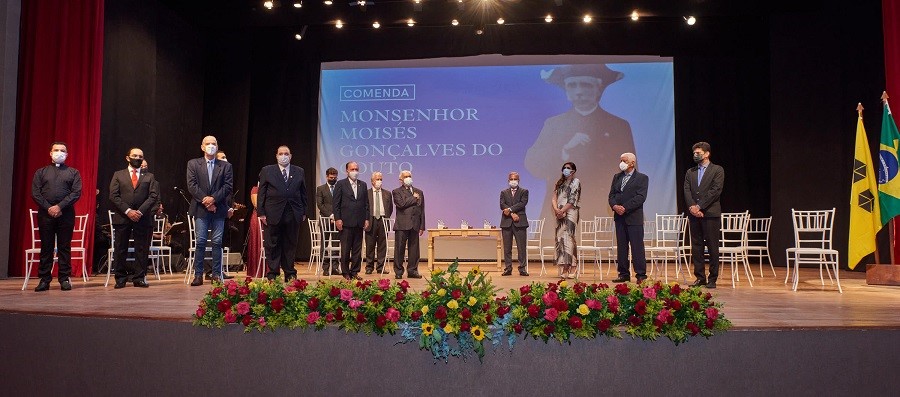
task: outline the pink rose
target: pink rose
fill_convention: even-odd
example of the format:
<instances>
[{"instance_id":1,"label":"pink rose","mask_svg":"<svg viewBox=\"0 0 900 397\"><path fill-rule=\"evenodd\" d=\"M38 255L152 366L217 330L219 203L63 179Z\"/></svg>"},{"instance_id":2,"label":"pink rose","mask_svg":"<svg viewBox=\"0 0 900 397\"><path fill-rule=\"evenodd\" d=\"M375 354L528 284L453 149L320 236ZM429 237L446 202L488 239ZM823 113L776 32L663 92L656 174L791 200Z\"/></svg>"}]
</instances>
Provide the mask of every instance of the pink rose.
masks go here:
<instances>
[{"instance_id":1,"label":"pink rose","mask_svg":"<svg viewBox=\"0 0 900 397\"><path fill-rule=\"evenodd\" d=\"M550 306L554 304L558 299L558 297L557 293L552 291L548 291L542 296L542 300L545 305Z\"/></svg>"},{"instance_id":2,"label":"pink rose","mask_svg":"<svg viewBox=\"0 0 900 397\"><path fill-rule=\"evenodd\" d=\"M589 299L585 301L586 306L590 309L595 310L601 310L602 308L602 303L599 301L595 299Z\"/></svg>"},{"instance_id":3,"label":"pink rose","mask_svg":"<svg viewBox=\"0 0 900 397\"><path fill-rule=\"evenodd\" d=\"M196 317L200 318L201 316L202 318L205 314L205 309L201 307L199 307L196 312Z\"/></svg>"},{"instance_id":4,"label":"pink rose","mask_svg":"<svg viewBox=\"0 0 900 397\"><path fill-rule=\"evenodd\" d=\"M556 320L559 314L559 312L554 308L549 308L544 310L544 318L547 320L552 322Z\"/></svg>"},{"instance_id":5,"label":"pink rose","mask_svg":"<svg viewBox=\"0 0 900 397\"><path fill-rule=\"evenodd\" d=\"M237 321L237 317L233 311L229 310L225 314L224 318L226 323L234 323Z\"/></svg>"},{"instance_id":6,"label":"pink rose","mask_svg":"<svg viewBox=\"0 0 900 397\"><path fill-rule=\"evenodd\" d=\"M668 309L661 309L658 315L657 316L657 320L662 323L668 323L672 320L674 320L674 318L671 313Z\"/></svg>"},{"instance_id":7,"label":"pink rose","mask_svg":"<svg viewBox=\"0 0 900 397\"><path fill-rule=\"evenodd\" d=\"M655 288L651 287L647 287L642 290L644 297L648 299L655 299L657 295L656 293L657 291Z\"/></svg>"},{"instance_id":8,"label":"pink rose","mask_svg":"<svg viewBox=\"0 0 900 397\"><path fill-rule=\"evenodd\" d=\"M394 308L393 309L392 307L387 309L386 314L386 318L392 322L398 322L400 318L400 312Z\"/></svg>"},{"instance_id":9,"label":"pink rose","mask_svg":"<svg viewBox=\"0 0 900 397\"><path fill-rule=\"evenodd\" d=\"M261 327L265 327L267 323L264 317L260 317L258 320L258 322Z\"/></svg>"},{"instance_id":10,"label":"pink rose","mask_svg":"<svg viewBox=\"0 0 900 397\"><path fill-rule=\"evenodd\" d=\"M353 295L353 291L349 289L341 289L340 292L340 298L341 300L349 302L351 299Z\"/></svg>"},{"instance_id":11,"label":"pink rose","mask_svg":"<svg viewBox=\"0 0 900 397\"><path fill-rule=\"evenodd\" d=\"M360 307L363 303L363 302L359 300L352 299L349 301L349 305L351 309L356 309Z\"/></svg>"},{"instance_id":12,"label":"pink rose","mask_svg":"<svg viewBox=\"0 0 900 397\"><path fill-rule=\"evenodd\" d=\"M239 302L236 306L237 313L242 316L248 314L250 311L250 306L248 302L242 301L243 302Z\"/></svg>"},{"instance_id":13,"label":"pink rose","mask_svg":"<svg viewBox=\"0 0 900 397\"><path fill-rule=\"evenodd\" d=\"M607 297L607 301L609 308L613 313L618 312L619 305L619 301L616 295L610 295ZM621 285L625 285L623 284L618 284Z\"/></svg>"},{"instance_id":14,"label":"pink rose","mask_svg":"<svg viewBox=\"0 0 900 397\"><path fill-rule=\"evenodd\" d=\"M314 311L309 313L306 319L307 323L311 325L315 323L320 318L320 314L318 311Z\"/></svg>"},{"instance_id":15,"label":"pink rose","mask_svg":"<svg viewBox=\"0 0 900 397\"><path fill-rule=\"evenodd\" d=\"M708 319L715 321L718 317L719 313L717 309L714 307L708 307L705 311L705 313Z\"/></svg>"},{"instance_id":16,"label":"pink rose","mask_svg":"<svg viewBox=\"0 0 900 397\"><path fill-rule=\"evenodd\" d=\"M384 290L386 290L390 288L391 283L389 279L381 279L379 280L378 281L378 285L379 289Z\"/></svg>"}]
</instances>

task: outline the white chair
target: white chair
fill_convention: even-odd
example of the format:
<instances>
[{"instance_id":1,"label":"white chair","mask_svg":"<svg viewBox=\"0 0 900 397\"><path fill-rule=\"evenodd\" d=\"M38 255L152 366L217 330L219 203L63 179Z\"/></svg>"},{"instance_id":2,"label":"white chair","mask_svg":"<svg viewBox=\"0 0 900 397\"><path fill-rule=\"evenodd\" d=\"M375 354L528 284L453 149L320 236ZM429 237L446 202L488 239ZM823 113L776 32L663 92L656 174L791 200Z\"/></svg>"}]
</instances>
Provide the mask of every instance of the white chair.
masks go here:
<instances>
[{"instance_id":1,"label":"white chair","mask_svg":"<svg viewBox=\"0 0 900 397\"><path fill-rule=\"evenodd\" d=\"M340 241L338 232L336 228L334 220L331 218L320 218L319 223L321 231L323 236L324 244L322 248L322 253L323 267L325 260L331 261L335 261L339 264L338 268L340 269ZM318 275L318 268L316 271L316 275ZM330 264L329 266L334 266Z\"/></svg>"},{"instance_id":2,"label":"white chair","mask_svg":"<svg viewBox=\"0 0 900 397\"><path fill-rule=\"evenodd\" d=\"M71 254L70 261L79 260L82 265L82 273L83 281L87 282L89 278L89 274L85 260L85 243L88 215L76 215L71 244ZM40 236L36 210L29 210L31 229L31 238L32 242L31 247L25 250L25 279L23 283L22 290L26 289L34 263L40 264ZM58 261L57 254L57 249L54 250L53 265L54 267Z\"/></svg>"},{"instance_id":3,"label":"white chair","mask_svg":"<svg viewBox=\"0 0 900 397\"><path fill-rule=\"evenodd\" d=\"M319 224L319 220L315 219L307 219L310 233L310 237L311 249L308 264L308 271L315 269L316 275L321 267L322 259L322 241L321 236L322 236ZM263 257L261 256L260 260L264 261Z\"/></svg>"},{"instance_id":4,"label":"white chair","mask_svg":"<svg viewBox=\"0 0 900 397\"><path fill-rule=\"evenodd\" d=\"M262 278L266 272L268 264L266 255L265 242L265 238L264 229L266 226L263 222L258 216L256 220L259 232L259 255L257 261L256 268L256 272L254 275L255 278Z\"/></svg>"},{"instance_id":5,"label":"white chair","mask_svg":"<svg viewBox=\"0 0 900 397\"><path fill-rule=\"evenodd\" d=\"M164 245L166 219L164 218L154 217L154 228L152 234L149 250L149 256L156 270L156 274L159 275L160 271L159 272L160 267L164 273L166 270L167 265L169 274L173 273L172 269L171 252L171 247Z\"/></svg>"},{"instance_id":6,"label":"white chair","mask_svg":"<svg viewBox=\"0 0 900 397\"><path fill-rule=\"evenodd\" d=\"M193 270L197 258L196 249L196 229L195 218L189 214L187 215L189 230L189 245L187 265L185 272L185 283L189 283L193 274ZM223 280L226 273L227 275L227 258L230 251L229 247L222 246L222 274L218 276ZM208 233L207 246L206 244L204 255L200 257L201 264L207 259L212 260L212 249L210 236Z\"/></svg>"},{"instance_id":7,"label":"white chair","mask_svg":"<svg viewBox=\"0 0 900 397\"><path fill-rule=\"evenodd\" d=\"M768 247L769 241L769 233L772 220L772 216L765 218L750 218L747 233L747 254L748 258L756 258L759 260L760 272L760 277L763 277L763 258L767 259L774 276L777 276L775 269L770 256Z\"/></svg>"},{"instance_id":8,"label":"white chair","mask_svg":"<svg viewBox=\"0 0 900 397\"><path fill-rule=\"evenodd\" d=\"M676 265L676 279L680 273L684 281L687 282L689 276L692 274L691 239L689 231L689 221L686 216L682 228L682 240L678 248L679 259Z\"/></svg>"},{"instance_id":9,"label":"white chair","mask_svg":"<svg viewBox=\"0 0 900 397\"><path fill-rule=\"evenodd\" d=\"M747 255L747 229L749 217L749 212L745 211L740 213L721 213L721 235L719 247L719 260L723 265L726 261L731 267L732 286L734 289L737 281L739 281L738 268L739 264L743 266L750 286L752 287L753 278Z\"/></svg>"},{"instance_id":10,"label":"white chair","mask_svg":"<svg viewBox=\"0 0 900 397\"><path fill-rule=\"evenodd\" d=\"M596 245L596 222L593 220L579 220L579 238L580 244L576 245L578 264L576 268L576 274L580 275L584 275L584 262L588 256L592 257L595 263L598 267L598 272L601 270L599 262L601 248Z\"/></svg>"},{"instance_id":11,"label":"white chair","mask_svg":"<svg viewBox=\"0 0 900 397\"><path fill-rule=\"evenodd\" d=\"M655 269L659 271L658 262L662 262L663 266L664 280L668 284L668 265L669 261L673 261L677 263L680 259L679 253L682 241L683 225L685 221L683 214L671 215L664 215L656 214L655 221L649 224L653 232L653 237L650 244L645 244L645 250L647 258L650 263L650 268L648 273L652 274ZM648 227L647 221L644 228ZM645 236L647 231L645 228Z\"/></svg>"},{"instance_id":12,"label":"white chair","mask_svg":"<svg viewBox=\"0 0 900 397\"><path fill-rule=\"evenodd\" d=\"M799 264L819 264L820 276L823 287L824 283L823 267L827 269L832 284L837 283L838 291L842 293L839 277L839 271L838 267L839 255L838 251L832 248L833 227L835 208L829 210L805 211L792 210L792 217L794 233L794 247L786 249L787 265L788 270L785 281L786 284L790 274L790 268L792 260L794 265L793 276L793 291L797 290L799 279ZM831 272L833 268L835 277L831 280Z\"/></svg>"},{"instance_id":13,"label":"white chair","mask_svg":"<svg viewBox=\"0 0 900 397\"><path fill-rule=\"evenodd\" d=\"M387 264L389 260L392 264L394 261L395 246L394 229L394 219L386 217L382 217L385 235L386 247L385 261L381 274L385 274L388 270Z\"/></svg>"},{"instance_id":14,"label":"white chair","mask_svg":"<svg viewBox=\"0 0 900 397\"><path fill-rule=\"evenodd\" d=\"M614 219L613 217L603 217L595 216L594 221L596 225L595 245L599 248L600 260L601 266L603 262L603 254L605 251L608 262L607 276L617 259L616 256L617 249L615 235L616 233Z\"/></svg>"},{"instance_id":15,"label":"white chair","mask_svg":"<svg viewBox=\"0 0 900 397\"><path fill-rule=\"evenodd\" d=\"M536 250L541 262L541 274L545 273L544 254L541 244L541 238L545 220L543 219L536 219L528 220L529 224L527 232L526 245L526 262L530 262L530 257L533 250ZM526 271L530 271L529 265L526 263Z\"/></svg>"}]
</instances>

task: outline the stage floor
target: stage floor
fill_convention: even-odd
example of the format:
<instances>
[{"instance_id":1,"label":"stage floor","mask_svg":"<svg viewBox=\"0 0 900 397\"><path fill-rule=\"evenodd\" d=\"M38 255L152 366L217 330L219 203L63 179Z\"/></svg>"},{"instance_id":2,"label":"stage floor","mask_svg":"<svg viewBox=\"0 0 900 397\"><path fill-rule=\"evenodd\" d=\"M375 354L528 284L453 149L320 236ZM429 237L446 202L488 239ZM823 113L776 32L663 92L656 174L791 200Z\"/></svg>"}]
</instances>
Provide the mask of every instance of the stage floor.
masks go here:
<instances>
[{"instance_id":1,"label":"stage floor","mask_svg":"<svg viewBox=\"0 0 900 397\"><path fill-rule=\"evenodd\" d=\"M756 266L754 287L741 280L733 290L729 278L719 280L719 289L711 290L716 300L724 303L724 312L737 330L748 330L846 328L877 328L900 329L900 316L896 313L900 304L900 287L865 285L865 273L841 271L842 294L826 280L826 286L821 285L818 269L801 269L798 292L791 291L790 284L784 284L785 270L779 267L776 278L767 267L764 279L760 277ZM208 282L201 287L191 287L184 284L184 274L162 275L162 280L156 280L155 276L148 278L151 288L143 289L129 286L120 290L102 286L106 275L93 277L86 283L80 279L73 279L73 291L62 292L54 279L50 291L41 293L33 292L38 280L32 277L26 290L21 291L23 278L0 280L0 312L69 316L160 320L165 321L189 322L202 296L211 287ZM546 282L557 281L557 277L539 276L540 264L531 264L531 277L511 276L502 278L498 271L488 271L502 293L532 281ZM586 282L609 282L614 276L614 271L609 274L598 274L597 269L589 266L586 275L580 279ZM311 282L323 278L314 276L305 263L297 263L299 277ZM409 280L413 289L420 290L425 287L425 280ZM381 277L361 274L365 278L376 279ZM393 280L393 274L384 275ZM243 274L231 273L239 278ZM554 275L556 269L548 268ZM671 274L668 281L675 281ZM463 263L462 269L469 268Z\"/></svg>"}]
</instances>

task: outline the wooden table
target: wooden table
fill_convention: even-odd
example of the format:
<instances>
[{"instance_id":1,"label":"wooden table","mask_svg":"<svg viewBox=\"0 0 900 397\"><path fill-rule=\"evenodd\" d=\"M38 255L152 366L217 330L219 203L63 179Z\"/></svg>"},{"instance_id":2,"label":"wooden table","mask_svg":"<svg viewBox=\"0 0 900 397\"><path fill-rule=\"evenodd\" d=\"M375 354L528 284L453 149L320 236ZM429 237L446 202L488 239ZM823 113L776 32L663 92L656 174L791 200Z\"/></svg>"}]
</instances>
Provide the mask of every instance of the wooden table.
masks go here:
<instances>
[{"instance_id":1,"label":"wooden table","mask_svg":"<svg viewBox=\"0 0 900 397\"><path fill-rule=\"evenodd\" d=\"M434 253L435 238L459 239L479 238L477 239L494 238L496 241L496 262L464 262L467 264L496 264L498 270L502 268L502 240L500 228L493 228L489 229L479 228L462 229L458 228L445 228L443 229L428 229L428 264L430 270L434 270L435 263L442 264L448 264L453 263L448 261L435 262Z\"/></svg>"}]
</instances>

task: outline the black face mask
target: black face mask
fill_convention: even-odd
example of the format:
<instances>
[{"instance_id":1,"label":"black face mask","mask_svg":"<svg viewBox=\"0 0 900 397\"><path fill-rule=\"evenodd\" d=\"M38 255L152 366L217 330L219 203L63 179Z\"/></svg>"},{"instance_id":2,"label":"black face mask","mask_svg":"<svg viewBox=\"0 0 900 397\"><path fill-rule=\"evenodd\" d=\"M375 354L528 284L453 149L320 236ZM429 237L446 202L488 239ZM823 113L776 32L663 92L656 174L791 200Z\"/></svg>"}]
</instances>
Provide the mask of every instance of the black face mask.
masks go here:
<instances>
[{"instance_id":1,"label":"black face mask","mask_svg":"<svg viewBox=\"0 0 900 397\"><path fill-rule=\"evenodd\" d=\"M326 182L330 185L335 185L336 181L337 180L329 180Z\"/></svg>"},{"instance_id":2,"label":"black face mask","mask_svg":"<svg viewBox=\"0 0 900 397\"><path fill-rule=\"evenodd\" d=\"M143 162L143 160L141 159L130 158L129 161L129 163L131 167L139 170Z\"/></svg>"},{"instance_id":3,"label":"black face mask","mask_svg":"<svg viewBox=\"0 0 900 397\"><path fill-rule=\"evenodd\" d=\"M693 159L695 162L695 163L699 164L703 162L703 156L700 154L695 154L697 153L693 154Z\"/></svg>"}]
</instances>

